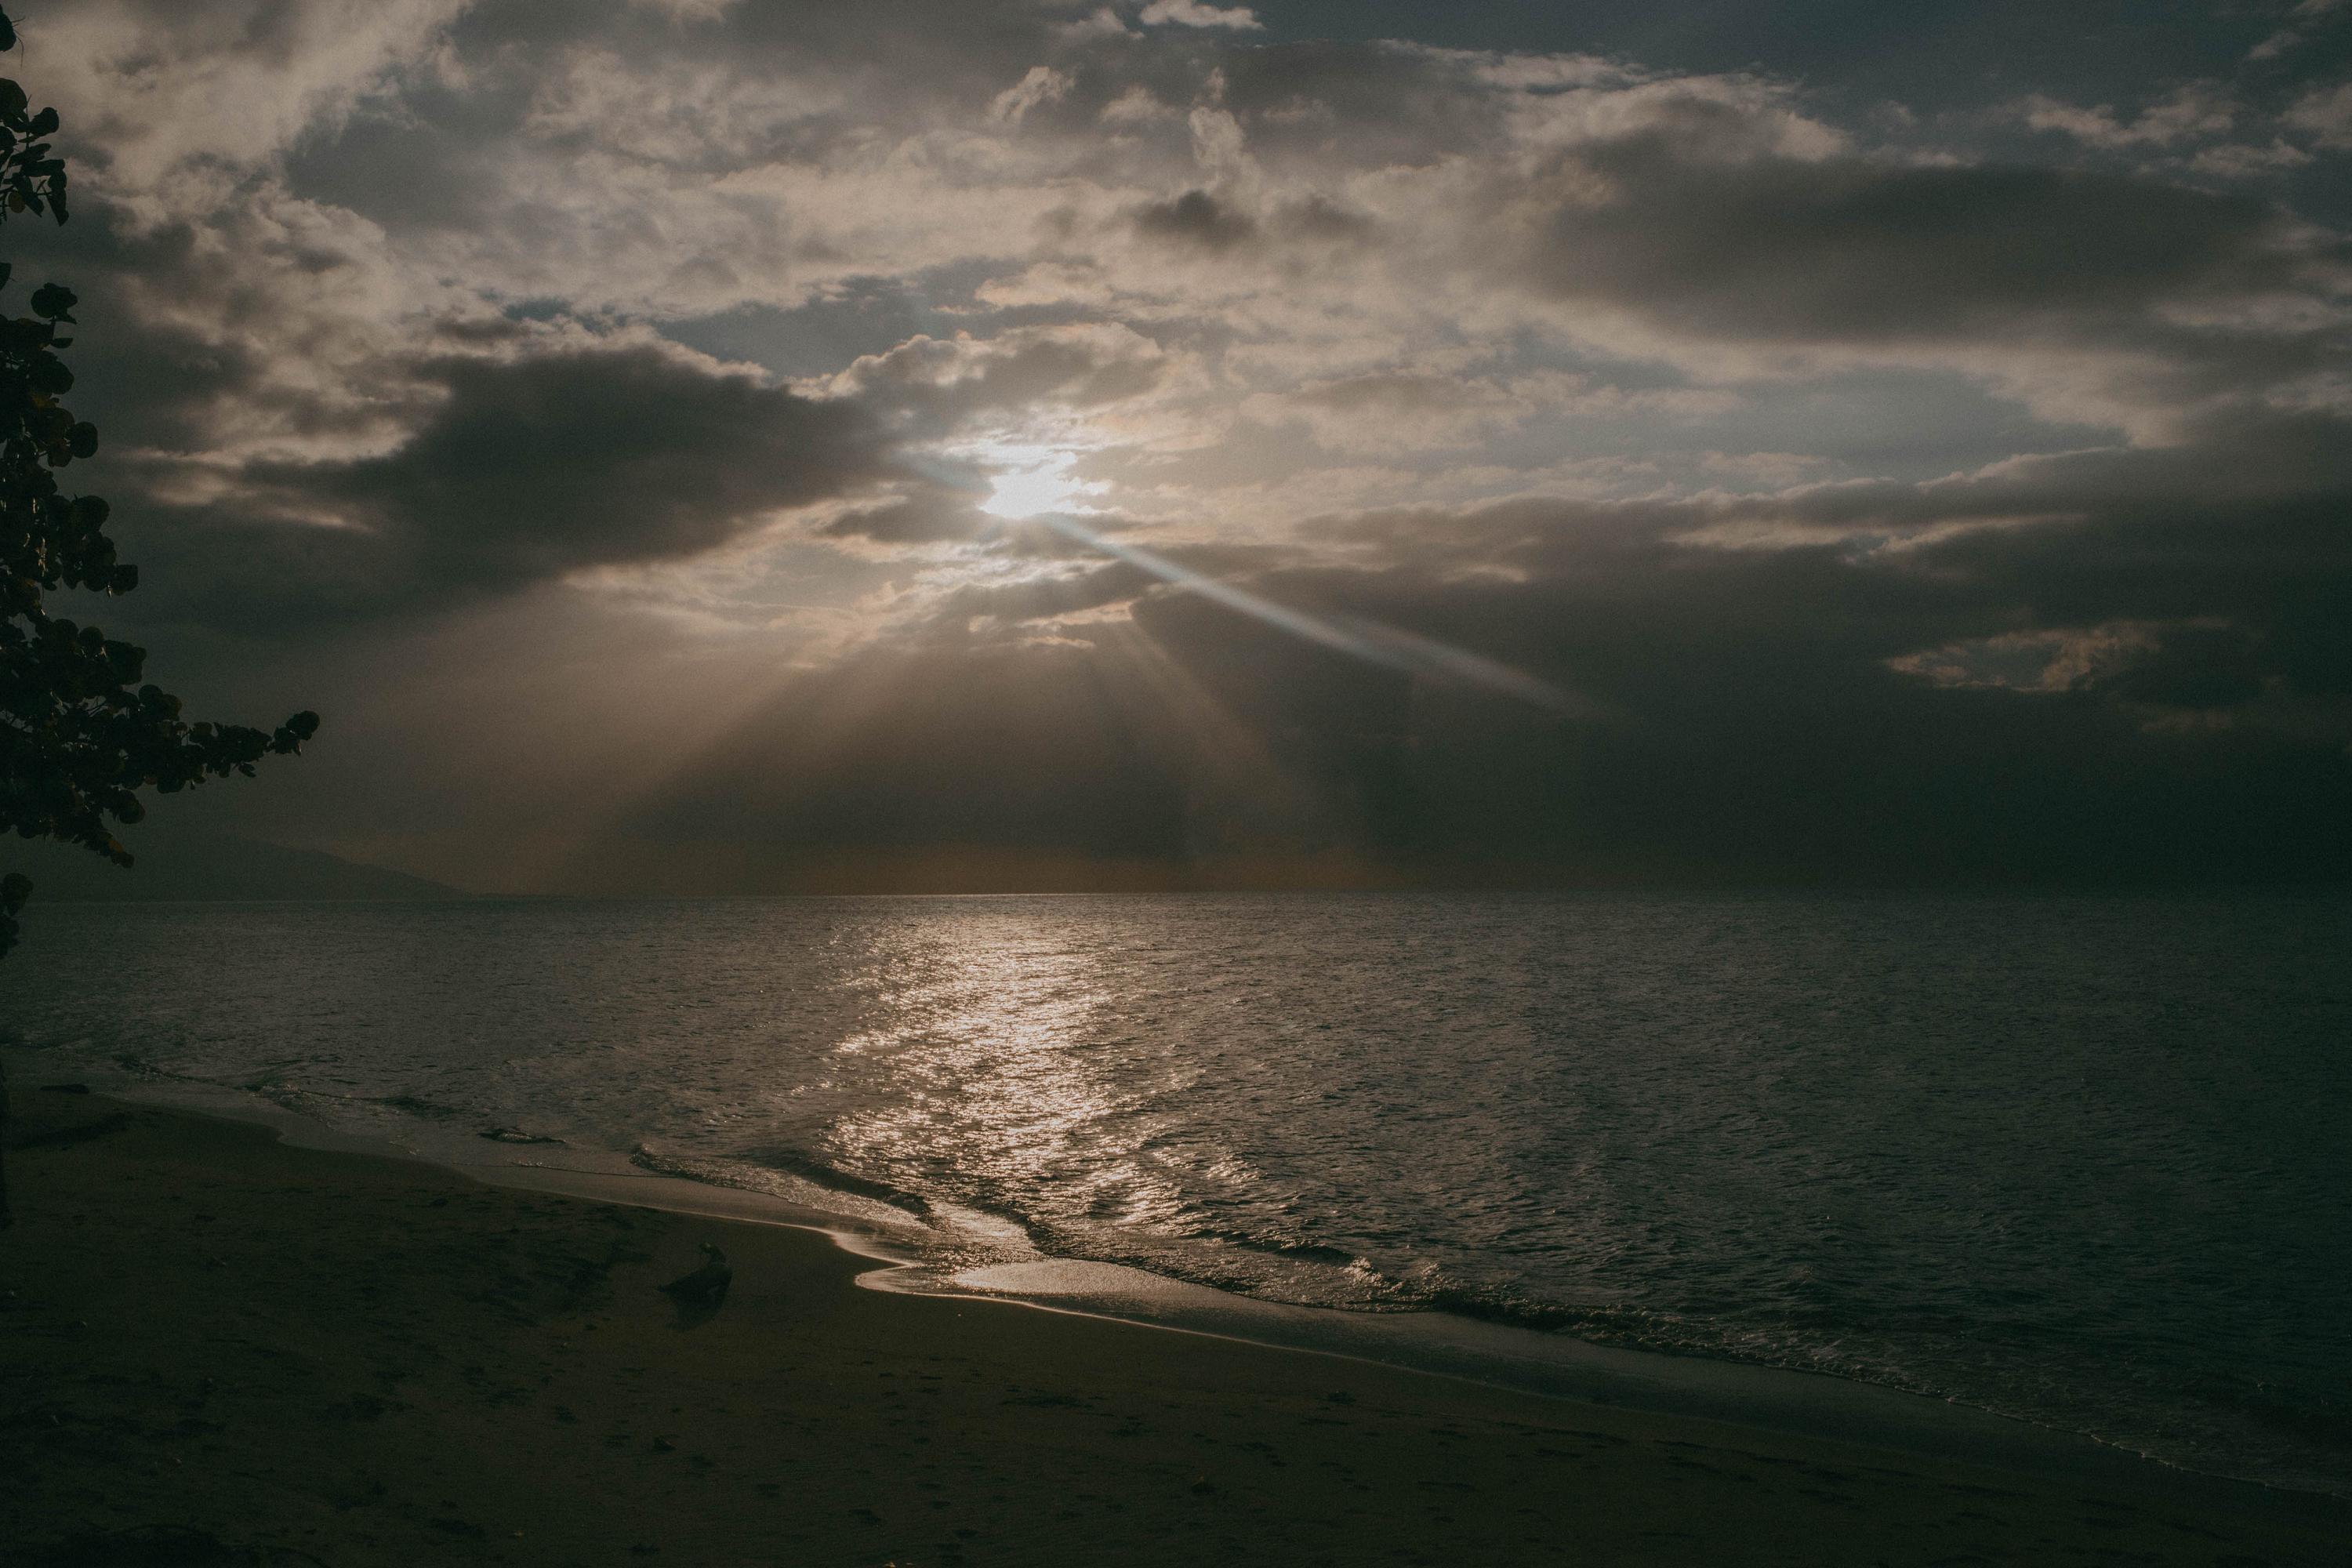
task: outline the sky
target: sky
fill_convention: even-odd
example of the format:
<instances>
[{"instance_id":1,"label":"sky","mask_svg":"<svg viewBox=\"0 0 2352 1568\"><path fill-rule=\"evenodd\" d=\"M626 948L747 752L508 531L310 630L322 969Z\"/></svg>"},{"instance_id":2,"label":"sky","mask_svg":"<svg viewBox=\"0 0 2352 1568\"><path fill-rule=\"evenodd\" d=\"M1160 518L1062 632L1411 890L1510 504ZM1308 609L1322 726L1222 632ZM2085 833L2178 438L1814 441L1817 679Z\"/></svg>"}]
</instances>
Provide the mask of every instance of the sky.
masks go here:
<instances>
[{"instance_id":1,"label":"sky","mask_svg":"<svg viewBox=\"0 0 2352 1568\"><path fill-rule=\"evenodd\" d=\"M1151 0L55 0L24 20L15 72L63 115L78 206L64 229L9 226L16 278L78 289L75 410L101 429L101 456L69 477L110 500L140 592L82 611L152 648L151 671L213 716L264 723L314 707L325 726L303 759L168 806L184 819L495 891L665 893L1501 884L2227 882L2352 874L2352 0L1484 3Z\"/></svg>"}]
</instances>

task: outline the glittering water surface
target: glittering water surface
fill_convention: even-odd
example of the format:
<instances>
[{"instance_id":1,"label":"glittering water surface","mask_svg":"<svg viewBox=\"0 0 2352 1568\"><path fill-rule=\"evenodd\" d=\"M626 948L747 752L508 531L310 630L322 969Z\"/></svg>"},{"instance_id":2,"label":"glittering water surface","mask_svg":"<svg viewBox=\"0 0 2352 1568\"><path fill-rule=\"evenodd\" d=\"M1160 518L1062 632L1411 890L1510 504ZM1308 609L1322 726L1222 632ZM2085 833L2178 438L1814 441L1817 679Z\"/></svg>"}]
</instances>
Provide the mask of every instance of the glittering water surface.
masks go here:
<instances>
[{"instance_id":1,"label":"glittering water surface","mask_svg":"<svg viewBox=\"0 0 2352 1568\"><path fill-rule=\"evenodd\" d=\"M949 1247L1117 1261L1275 1300L1368 1310L1440 1308L1628 1344L1805 1368L1934 1394L2103 1437L2200 1468L2340 1491L2352 1467L2352 901L2341 898L1996 899L1459 895L35 907L28 946L0 973L0 1025L43 1072L161 1074L238 1088L425 1148L498 1127L712 1180L831 1193L845 1208L907 1210Z\"/></svg>"}]
</instances>

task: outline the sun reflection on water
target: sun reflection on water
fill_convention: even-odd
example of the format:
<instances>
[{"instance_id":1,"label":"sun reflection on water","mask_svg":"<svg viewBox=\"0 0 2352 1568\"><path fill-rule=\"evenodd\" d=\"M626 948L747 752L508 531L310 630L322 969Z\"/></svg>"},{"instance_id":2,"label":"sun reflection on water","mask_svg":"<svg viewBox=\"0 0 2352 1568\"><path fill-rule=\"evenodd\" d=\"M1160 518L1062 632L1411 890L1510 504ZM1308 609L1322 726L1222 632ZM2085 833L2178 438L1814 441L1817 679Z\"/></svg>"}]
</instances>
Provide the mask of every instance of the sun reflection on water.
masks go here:
<instances>
[{"instance_id":1,"label":"sun reflection on water","mask_svg":"<svg viewBox=\"0 0 2352 1568\"><path fill-rule=\"evenodd\" d=\"M1119 1046L1112 994L1096 954L1077 948L1041 949L1029 931L977 919L947 931L907 934L888 946L860 979L888 1019L838 1042L835 1056L865 1058L860 1070L886 1072L898 1086L901 1097L845 1114L828 1129L831 1152L851 1168L879 1169L904 1164L911 1151L964 1172L971 1198L984 1210L1011 1213L1016 1194L1055 1191L1066 1214L1144 1228L1174 1222L1183 1208L1180 1186L1154 1167L1150 1150L1164 1121L1151 1106L1185 1085L1179 1071L1158 1082L1128 1078L1117 1086L1095 1063L1098 1052Z\"/></svg>"}]
</instances>

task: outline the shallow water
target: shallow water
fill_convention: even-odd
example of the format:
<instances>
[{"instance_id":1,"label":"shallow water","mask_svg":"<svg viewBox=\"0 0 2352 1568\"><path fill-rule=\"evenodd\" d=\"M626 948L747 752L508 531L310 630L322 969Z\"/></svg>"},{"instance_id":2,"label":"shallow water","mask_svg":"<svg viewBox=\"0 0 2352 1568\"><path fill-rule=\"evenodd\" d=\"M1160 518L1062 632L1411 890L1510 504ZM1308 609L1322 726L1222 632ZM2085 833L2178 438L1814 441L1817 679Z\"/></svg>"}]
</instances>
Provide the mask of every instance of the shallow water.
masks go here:
<instances>
[{"instance_id":1,"label":"shallow water","mask_svg":"<svg viewBox=\"0 0 2352 1568\"><path fill-rule=\"evenodd\" d=\"M649 1167L915 1223L942 1253L971 1266L1043 1254L1126 1264L1273 1300L1379 1310L1438 1308L1614 1343L1831 1373L2012 1414L2213 1472L2337 1491L2352 1473L2352 1190L2341 1128L2352 1094L2352 899L2277 897L2127 899L1319 895L1314 896L35 907L27 946L0 972L0 1026L46 1074L222 1085L443 1154L501 1128L518 1157Z\"/></svg>"}]
</instances>

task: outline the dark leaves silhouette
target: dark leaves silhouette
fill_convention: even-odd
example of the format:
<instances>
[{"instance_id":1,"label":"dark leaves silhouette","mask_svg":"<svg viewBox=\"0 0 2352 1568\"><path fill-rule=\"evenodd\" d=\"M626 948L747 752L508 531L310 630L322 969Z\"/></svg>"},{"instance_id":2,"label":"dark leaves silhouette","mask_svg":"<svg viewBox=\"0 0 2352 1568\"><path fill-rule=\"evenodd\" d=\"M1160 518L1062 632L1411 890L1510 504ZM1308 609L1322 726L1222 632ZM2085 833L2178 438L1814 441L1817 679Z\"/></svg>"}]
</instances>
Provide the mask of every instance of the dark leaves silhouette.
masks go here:
<instances>
[{"instance_id":1,"label":"dark leaves silhouette","mask_svg":"<svg viewBox=\"0 0 2352 1568\"><path fill-rule=\"evenodd\" d=\"M316 713L298 712L271 731L183 718L181 700L144 679L146 651L47 610L47 595L66 589L117 596L134 590L139 579L105 531L110 510L100 497L64 495L57 473L98 451L98 431L60 403L75 381L60 356L78 300L72 289L50 281L31 292L28 314L0 320L0 831L79 845L127 867L133 858L112 830L142 820L142 791L173 794L213 777L252 776L264 756L295 754L319 727ZM20 85L0 78L0 221L26 211L67 221L67 174L47 140L59 126L55 110L32 110ZM0 956L13 947L31 883L13 873L0 881ZM15 46L15 25L0 13L0 52ZM7 285L12 268L0 262L0 289Z\"/></svg>"}]
</instances>

